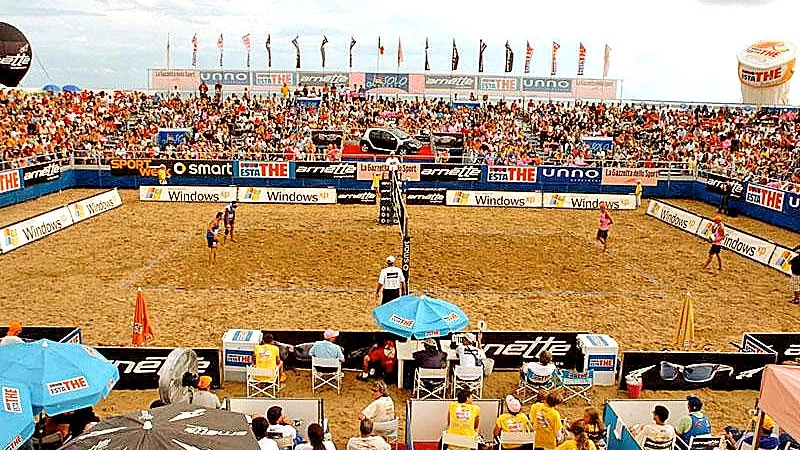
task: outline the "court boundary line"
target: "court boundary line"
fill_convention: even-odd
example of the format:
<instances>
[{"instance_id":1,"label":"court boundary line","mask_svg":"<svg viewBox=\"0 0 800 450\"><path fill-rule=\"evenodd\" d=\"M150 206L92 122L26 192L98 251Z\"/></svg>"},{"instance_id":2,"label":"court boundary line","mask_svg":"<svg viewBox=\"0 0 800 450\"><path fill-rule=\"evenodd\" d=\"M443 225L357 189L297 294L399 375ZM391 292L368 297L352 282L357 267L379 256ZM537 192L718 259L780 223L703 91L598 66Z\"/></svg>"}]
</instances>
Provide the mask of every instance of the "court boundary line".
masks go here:
<instances>
[{"instance_id":1,"label":"court boundary line","mask_svg":"<svg viewBox=\"0 0 800 450\"><path fill-rule=\"evenodd\" d=\"M195 234L197 230L188 230L181 236L179 240L175 241L173 245L165 246L166 248L157 254L145 263L145 265L133 271L120 283L123 288L130 288L137 284L140 278L164 260L170 257L178 247L186 244Z\"/></svg>"}]
</instances>

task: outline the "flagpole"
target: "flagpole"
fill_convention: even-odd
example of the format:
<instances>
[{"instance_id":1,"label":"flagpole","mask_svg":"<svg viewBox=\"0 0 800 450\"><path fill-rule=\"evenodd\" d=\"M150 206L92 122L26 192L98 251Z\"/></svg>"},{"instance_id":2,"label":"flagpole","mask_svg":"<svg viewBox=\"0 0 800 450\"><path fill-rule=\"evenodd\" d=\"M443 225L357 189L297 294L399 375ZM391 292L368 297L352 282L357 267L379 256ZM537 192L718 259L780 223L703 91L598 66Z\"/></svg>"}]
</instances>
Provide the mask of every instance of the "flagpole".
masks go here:
<instances>
[{"instance_id":1,"label":"flagpole","mask_svg":"<svg viewBox=\"0 0 800 450\"><path fill-rule=\"evenodd\" d=\"M168 33L167 37L166 56L166 68L170 70L170 33Z\"/></svg>"}]
</instances>

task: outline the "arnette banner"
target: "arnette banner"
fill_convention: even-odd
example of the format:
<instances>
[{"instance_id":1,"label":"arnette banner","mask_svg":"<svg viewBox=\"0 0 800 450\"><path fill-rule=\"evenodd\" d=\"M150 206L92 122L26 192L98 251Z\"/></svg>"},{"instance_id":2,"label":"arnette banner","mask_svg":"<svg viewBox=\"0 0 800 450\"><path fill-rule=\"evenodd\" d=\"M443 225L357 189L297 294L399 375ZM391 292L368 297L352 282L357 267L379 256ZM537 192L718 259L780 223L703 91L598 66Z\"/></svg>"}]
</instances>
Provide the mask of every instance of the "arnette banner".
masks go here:
<instances>
[{"instance_id":1,"label":"arnette banner","mask_svg":"<svg viewBox=\"0 0 800 450\"><path fill-rule=\"evenodd\" d=\"M743 336L742 347L744 352L764 352L777 354L777 363L781 364L790 361L795 361L800 355L800 333L782 332L777 332L773 333L745 333Z\"/></svg>"},{"instance_id":2,"label":"arnette banner","mask_svg":"<svg viewBox=\"0 0 800 450\"><path fill-rule=\"evenodd\" d=\"M337 190L337 203L340 204L375 205L377 201L377 195L373 190L353 189L347 189L345 190Z\"/></svg>"},{"instance_id":3,"label":"arnette banner","mask_svg":"<svg viewBox=\"0 0 800 450\"><path fill-rule=\"evenodd\" d=\"M290 188L268 187L238 187L238 200L242 203L260 203L313 204L335 204L337 201L336 189L330 188Z\"/></svg>"},{"instance_id":4,"label":"arnette banner","mask_svg":"<svg viewBox=\"0 0 800 450\"><path fill-rule=\"evenodd\" d=\"M56 162L51 162L29 166L22 168L22 175L24 186L27 187L59 179L61 172L61 166Z\"/></svg>"},{"instance_id":5,"label":"arnette banner","mask_svg":"<svg viewBox=\"0 0 800 450\"><path fill-rule=\"evenodd\" d=\"M357 170L356 164L351 162L316 162L296 161L294 164L294 178L299 179L329 179L356 180Z\"/></svg>"},{"instance_id":6,"label":"arnette banner","mask_svg":"<svg viewBox=\"0 0 800 450\"><path fill-rule=\"evenodd\" d=\"M602 172L601 185L635 186L639 180L643 186L657 186L659 174L659 170L650 168L637 168L615 167L605 167Z\"/></svg>"},{"instance_id":7,"label":"arnette banner","mask_svg":"<svg viewBox=\"0 0 800 450\"><path fill-rule=\"evenodd\" d=\"M549 184L547 183L558 184L600 184L602 177L602 169L595 167L577 167L539 166L537 176L540 183Z\"/></svg>"},{"instance_id":8,"label":"arnette banner","mask_svg":"<svg viewBox=\"0 0 800 450\"><path fill-rule=\"evenodd\" d=\"M608 209L613 210L632 210L636 208L635 203L635 195L631 194L593 194L571 193L543 193L542 196L543 207L548 208L579 209L599 209L600 203L605 203Z\"/></svg>"},{"instance_id":9,"label":"arnette banner","mask_svg":"<svg viewBox=\"0 0 800 450\"><path fill-rule=\"evenodd\" d=\"M446 188L437 188L423 189L411 188L406 191L406 205L445 205L446 193Z\"/></svg>"},{"instance_id":10,"label":"arnette banner","mask_svg":"<svg viewBox=\"0 0 800 450\"><path fill-rule=\"evenodd\" d=\"M425 74L425 84L424 86L426 90L435 90L439 91L444 90L476 90L476 76L460 75L431 75Z\"/></svg>"},{"instance_id":11,"label":"arnette banner","mask_svg":"<svg viewBox=\"0 0 800 450\"><path fill-rule=\"evenodd\" d=\"M715 390L759 390L764 365L776 363L776 354L759 353L687 352L657 352L629 351L623 354L619 389L625 389L625 377L633 372L642 376L643 385L646 389L661 390L694 390L704 388Z\"/></svg>"},{"instance_id":12,"label":"arnette banner","mask_svg":"<svg viewBox=\"0 0 800 450\"><path fill-rule=\"evenodd\" d=\"M298 72L298 80L297 84L301 86L311 86L320 87L325 85L332 86L349 85L349 74L345 72Z\"/></svg>"},{"instance_id":13,"label":"arnette banner","mask_svg":"<svg viewBox=\"0 0 800 450\"><path fill-rule=\"evenodd\" d=\"M115 390L141 390L158 388L159 373L167 357L174 348L150 347L95 347L96 350L119 369L120 379L114 387ZM212 377L212 388L218 389L222 387L222 378L220 350L216 348L193 348L198 357L198 371L200 375L206 375Z\"/></svg>"},{"instance_id":14,"label":"arnette banner","mask_svg":"<svg viewBox=\"0 0 800 450\"><path fill-rule=\"evenodd\" d=\"M722 187L725 182L729 183L731 191L730 192L732 198L740 198L744 193L744 183L736 179L708 172L701 172L701 179L706 185L706 190L720 194L724 193Z\"/></svg>"},{"instance_id":15,"label":"arnette banner","mask_svg":"<svg viewBox=\"0 0 800 450\"><path fill-rule=\"evenodd\" d=\"M290 178L289 162L247 161L236 161L234 165L234 177L239 178L254 178L277 179L286 179Z\"/></svg>"},{"instance_id":16,"label":"arnette banner","mask_svg":"<svg viewBox=\"0 0 800 450\"><path fill-rule=\"evenodd\" d=\"M537 168L534 166L487 166L487 182L510 183L536 183L537 179Z\"/></svg>"},{"instance_id":17,"label":"arnette banner","mask_svg":"<svg viewBox=\"0 0 800 450\"><path fill-rule=\"evenodd\" d=\"M446 206L499 207L532 208L540 208L542 205L542 196L540 192L520 192L498 191L479 191L457 190L446 190Z\"/></svg>"},{"instance_id":18,"label":"arnette banner","mask_svg":"<svg viewBox=\"0 0 800 450\"><path fill-rule=\"evenodd\" d=\"M454 181L480 181L482 169L482 165L470 164L459 165L445 164L421 164L420 181L437 181L441 182Z\"/></svg>"},{"instance_id":19,"label":"arnette banner","mask_svg":"<svg viewBox=\"0 0 800 450\"><path fill-rule=\"evenodd\" d=\"M236 187L193 186L175 186L168 185L164 186L140 186L139 191L139 200L145 202L166 202L189 203L225 203L230 202L236 199L237 191Z\"/></svg>"},{"instance_id":20,"label":"arnette banner","mask_svg":"<svg viewBox=\"0 0 800 450\"><path fill-rule=\"evenodd\" d=\"M376 173L382 176L387 173L389 170L388 164L381 162L357 162L357 180L366 181L371 181ZM420 174L421 168L420 164L410 163L402 163L400 166L404 179L408 179L410 181L420 181Z\"/></svg>"}]
</instances>

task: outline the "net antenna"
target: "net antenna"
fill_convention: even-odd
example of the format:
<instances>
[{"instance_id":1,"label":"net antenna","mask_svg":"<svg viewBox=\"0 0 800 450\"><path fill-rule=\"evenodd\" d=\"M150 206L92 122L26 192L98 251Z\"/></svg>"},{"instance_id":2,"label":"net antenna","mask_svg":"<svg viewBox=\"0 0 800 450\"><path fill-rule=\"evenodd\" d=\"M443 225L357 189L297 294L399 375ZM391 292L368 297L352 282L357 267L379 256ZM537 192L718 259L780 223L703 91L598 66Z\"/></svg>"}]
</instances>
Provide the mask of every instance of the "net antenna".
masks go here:
<instances>
[{"instance_id":1,"label":"net antenna","mask_svg":"<svg viewBox=\"0 0 800 450\"><path fill-rule=\"evenodd\" d=\"M390 193L395 213L397 216L401 237L407 237L407 219L406 205L402 193L402 175L400 170L394 172L390 172L390 184L391 188Z\"/></svg>"}]
</instances>

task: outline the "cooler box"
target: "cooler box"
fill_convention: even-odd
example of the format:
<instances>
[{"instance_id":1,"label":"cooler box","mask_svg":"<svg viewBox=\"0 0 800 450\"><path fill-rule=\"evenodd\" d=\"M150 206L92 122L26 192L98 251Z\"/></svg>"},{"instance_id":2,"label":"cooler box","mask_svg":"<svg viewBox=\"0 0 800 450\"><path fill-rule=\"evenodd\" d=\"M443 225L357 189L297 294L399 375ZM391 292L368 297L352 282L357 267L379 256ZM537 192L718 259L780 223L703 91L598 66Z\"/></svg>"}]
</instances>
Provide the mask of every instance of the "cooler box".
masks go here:
<instances>
[{"instance_id":1,"label":"cooler box","mask_svg":"<svg viewBox=\"0 0 800 450\"><path fill-rule=\"evenodd\" d=\"M581 371L593 370L593 384L601 386L610 386L615 385L615 377L617 365L618 349L618 344L613 338L607 335L597 334L578 334L577 339L578 347L583 355L582 366L577 369Z\"/></svg>"},{"instance_id":2,"label":"cooler box","mask_svg":"<svg viewBox=\"0 0 800 450\"><path fill-rule=\"evenodd\" d=\"M260 344L262 337L262 330L229 329L223 336L223 368L225 381L232 381L245 382L246 378L246 367L254 364L254 349L256 345Z\"/></svg>"}]
</instances>

